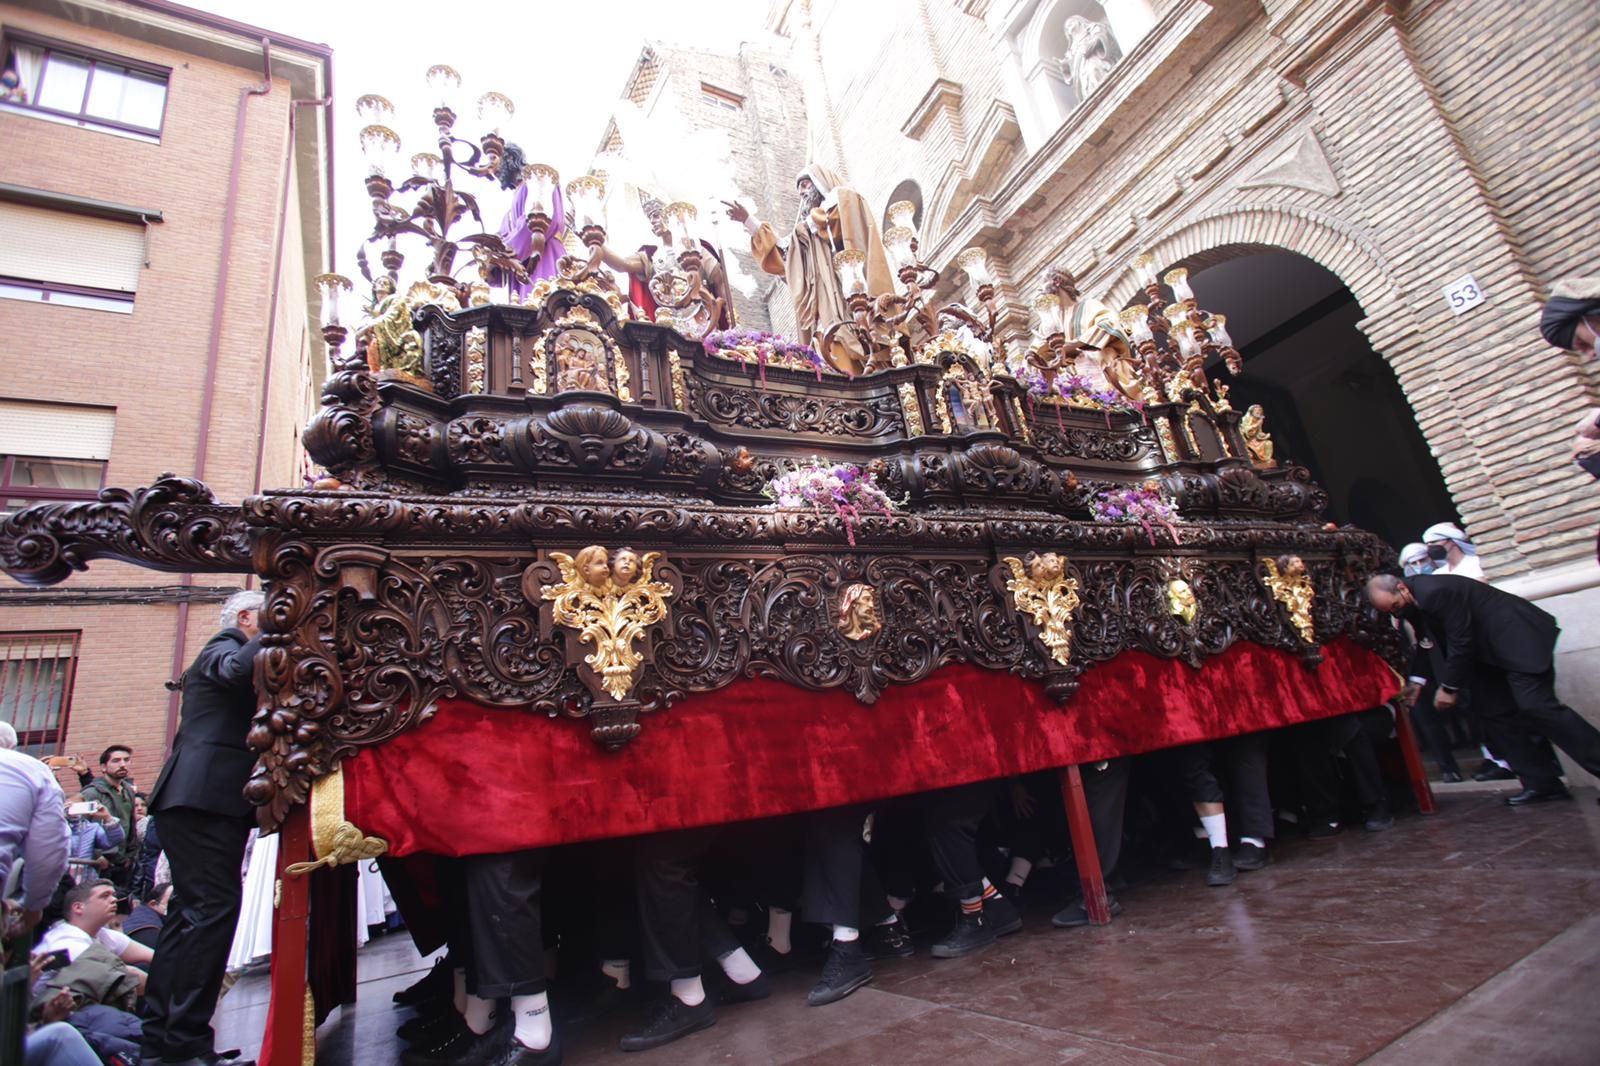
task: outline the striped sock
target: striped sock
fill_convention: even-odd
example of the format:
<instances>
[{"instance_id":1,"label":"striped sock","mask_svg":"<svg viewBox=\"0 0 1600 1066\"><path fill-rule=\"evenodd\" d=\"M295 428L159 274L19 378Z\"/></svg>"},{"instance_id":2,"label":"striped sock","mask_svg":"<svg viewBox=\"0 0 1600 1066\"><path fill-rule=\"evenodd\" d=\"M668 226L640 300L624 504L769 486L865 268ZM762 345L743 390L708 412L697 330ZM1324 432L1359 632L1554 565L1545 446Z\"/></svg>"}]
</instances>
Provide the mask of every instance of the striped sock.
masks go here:
<instances>
[{"instance_id":1,"label":"striped sock","mask_svg":"<svg viewBox=\"0 0 1600 1066\"><path fill-rule=\"evenodd\" d=\"M1002 897L1000 891L992 885L986 877L983 881L983 892L980 899L985 902Z\"/></svg>"},{"instance_id":2,"label":"striped sock","mask_svg":"<svg viewBox=\"0 0 1600 1066\"><path fill-rule=\"evenodd\" d=\"M981 915L983 907L983 897L979 896L971 899L962 899L960 902L961 911L964 916L969 915Z\"/></svg>"}]
</instances>

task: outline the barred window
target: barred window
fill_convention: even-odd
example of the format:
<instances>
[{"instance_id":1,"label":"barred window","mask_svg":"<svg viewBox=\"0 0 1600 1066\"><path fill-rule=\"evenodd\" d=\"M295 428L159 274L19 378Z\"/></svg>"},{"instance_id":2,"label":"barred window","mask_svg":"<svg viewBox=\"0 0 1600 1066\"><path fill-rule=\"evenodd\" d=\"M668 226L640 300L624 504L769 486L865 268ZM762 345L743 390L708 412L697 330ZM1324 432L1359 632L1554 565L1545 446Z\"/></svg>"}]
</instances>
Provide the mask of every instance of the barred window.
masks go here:
<instances>
[{"instance_id":1,"label":"barred window","mask_svg":"<svg viewBox=\"0 0 1600 1066\"><path fill-rule=\"evenodd\" d=\"M18 734L18 749L39 756L60 753L69 710L78 656L80 633L76 631L0 633L0 720L10 723Z\"/></svg>"}]
</instances>

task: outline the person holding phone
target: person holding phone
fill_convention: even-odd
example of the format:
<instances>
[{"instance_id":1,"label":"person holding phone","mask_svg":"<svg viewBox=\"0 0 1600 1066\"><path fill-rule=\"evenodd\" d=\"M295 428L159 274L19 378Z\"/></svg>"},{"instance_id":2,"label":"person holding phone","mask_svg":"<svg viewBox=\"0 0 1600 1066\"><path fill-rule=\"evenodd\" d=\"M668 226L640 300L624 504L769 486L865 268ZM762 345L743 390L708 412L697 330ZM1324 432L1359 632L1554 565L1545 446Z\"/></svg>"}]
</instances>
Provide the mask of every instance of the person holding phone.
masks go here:
<instances>
[{"instance_id":1,"label":"person holding phone","mask_svg":"<svg viewBox=\"0 0 1600 1066\"><path fill-rule=\"evenodd\" d=\"M77 868L81 880L81 872L87 869L102 871L109 869L111 862L107 854L120 846L126 839L124 829L110 809L96 801L83 799L81 794L68 798L67 814L71 836L70 859Z\"/></svg>"}]
</instances>

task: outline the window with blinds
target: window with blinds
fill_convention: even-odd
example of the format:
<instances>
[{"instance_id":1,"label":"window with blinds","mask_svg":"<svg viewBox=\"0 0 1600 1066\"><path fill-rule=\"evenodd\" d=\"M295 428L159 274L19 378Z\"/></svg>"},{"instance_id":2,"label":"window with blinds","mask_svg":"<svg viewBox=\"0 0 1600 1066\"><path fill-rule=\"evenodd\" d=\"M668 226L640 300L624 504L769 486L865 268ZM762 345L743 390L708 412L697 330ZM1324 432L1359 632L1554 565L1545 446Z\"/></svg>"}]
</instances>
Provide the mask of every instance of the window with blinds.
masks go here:
<instances>
[{"instance_id":1,"label":"window with blinds","mask_svg":"<svg viewBox=\"0 0 1600 1066\"><path fill-rule=\"evenodd\" d=\"M112 408L30 402L0 399L0 513L7 513L35 503L94 499L102 486L114 436L115 412Z\"/></svg>"},{"instance_id":2,"label":"window with blinds","mask_svg":"<svg viewBox=\"0 0 1600 1066\"><path fill-rule=\"evenodd\" d=\"M146 256L146 228L143 222L122 221L16 202L0 201L0 271L0 296L61 304L130 311Z\"/></svg>"},{"instance_id":3,"label":"window with blinds","mask_svg":"<svg viewBox=\"0 0 1600 1066\"><path fill-rule=\"evenodd\" d=\"M18 734L18 749L39 757L60 752L62 736L67 720L77 662L80 633L74 631L60 632L0 633L0 720L10 723Z\"/></svg>"}]
</instances>

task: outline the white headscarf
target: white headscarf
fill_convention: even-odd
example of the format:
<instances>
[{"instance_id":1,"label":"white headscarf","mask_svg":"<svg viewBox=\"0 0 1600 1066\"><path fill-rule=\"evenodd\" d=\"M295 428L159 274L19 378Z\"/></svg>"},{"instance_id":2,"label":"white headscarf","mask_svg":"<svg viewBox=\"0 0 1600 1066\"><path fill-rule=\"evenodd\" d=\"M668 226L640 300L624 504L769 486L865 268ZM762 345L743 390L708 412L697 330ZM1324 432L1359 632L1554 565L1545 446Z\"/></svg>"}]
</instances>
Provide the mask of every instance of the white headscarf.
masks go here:
<instances>
[{"instance_id":1,"label":"white headscarf","mask_svg":"<svg viewBox=\"0 0 1600 1066\"><path fill-rule=\"evenodd\" d=\"M1437 523L1424 531L1422 539L1425 544L1446 541L1454 542L1465 555L1478 555L1477 550L1461 528L1451 523Z\"/></svg>"}]
</instances>

